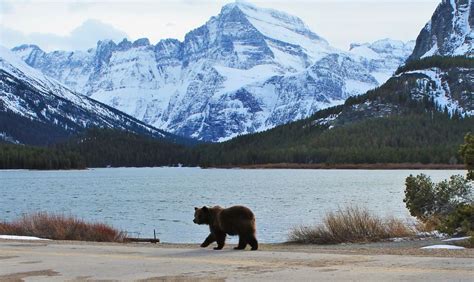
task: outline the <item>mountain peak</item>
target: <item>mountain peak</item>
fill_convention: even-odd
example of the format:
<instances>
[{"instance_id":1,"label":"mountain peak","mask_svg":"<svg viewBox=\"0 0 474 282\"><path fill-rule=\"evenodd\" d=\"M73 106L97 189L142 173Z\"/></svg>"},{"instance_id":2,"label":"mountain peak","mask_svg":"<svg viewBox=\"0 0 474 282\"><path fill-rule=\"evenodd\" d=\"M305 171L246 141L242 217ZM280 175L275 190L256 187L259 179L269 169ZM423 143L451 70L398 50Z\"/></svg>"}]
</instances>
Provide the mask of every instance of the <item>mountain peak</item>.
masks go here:
<instances>
[{"instance_id":1,"label":"mountain peak","mask_svg":"<svg viewBox=\"0 0 474 282\"><path fill-rule=\"evenodd\" d=\"M140 38L136 40L135 40L132 45L134 47L142 47L149 46L150 44L150 42L148 38Z\"/></svg>"},{"instance_id":2,"label":"mountain peak","mask_svg":"<svg viewBox=\"0 0 474 282\"><path fill-rule=\"evenodd\" d=\"M30 49L35 50L42 51L40 47L34 44L22 44L22 45L12 48L12 51L16 52L21 51L26 49Z\"/></svg>"},{"instance_id":3,"label":"mountain peak","mask_svg":"<svg viewBox=\"0 0 474 282\"><path fill-rule=\"evenodd\" d=\"M416 42L416 46L413 53L408 60L414 60L433 55L450 56L461 55L474 56L474 6L472 0L443 0L436 9L431 19L422 30L419 35Z\"/></svg>"},{"instance_id":4,"label":"mountain peak","mask_svg":"<svg viewBox=\"0 0 474 282\"><path fill-rule=\"evenodd\" d=\"M224 5L221 10L221 13L226 13L230 11L235 8L242 10L247 9L258 9L258 7L246 1L235 1L235 2Z\"/></svg>"},{"instance_id":5,"label":"mountain peak","mask_svg":"<svg viewBox=\"0 0 474 282\"><path fill-rule=\"evenodd\" d=\"M249 24L267 40L271 41L270 45L273 44L285 45L291 48L301 48L302 52L307 54L313 62L323 57L324 55L333 51L326 40L316 34L299 18L281 11L268 8L259 7L248 2L238 1L237 2L228 4L223 7L220 14L213 19L226 22L228 20L235 21L239 15L241 21L245 22L245 25Z\"/></svg>"},{"instance_id":6,"label":"mountain peak","mask_svg":"<svg viewBox=\"0 0 474 282\"><path fill-rule=\"evenodd\" d=\"M231 12L234 9L239 9L256 28L261 32L264 27L264 25L273 26L278 29L281 28L307 36L311 37L311 39L320 40L324 41L323 39L311 31L307 25L298 17L289 14L284 12L268 8L262 8L245 1L238 1L225 5L221 11L221 15ZM269 32L272 30L265 29L265 32Z\"/></svg>"},{"instance_id":7,"label":"mountain peak","mask_svg":"<svg viewBox=\"0 0 474 282\"><path fill-rule=\"evenodd\" d=\"M97 43L97 49L99 50L113 48L117 47L117 45L114 41L109 39L104 39L106 40L99 40ZM128 41L125 37L122 42L123 43L129 42Z\"/></svg>"}]
</instances>

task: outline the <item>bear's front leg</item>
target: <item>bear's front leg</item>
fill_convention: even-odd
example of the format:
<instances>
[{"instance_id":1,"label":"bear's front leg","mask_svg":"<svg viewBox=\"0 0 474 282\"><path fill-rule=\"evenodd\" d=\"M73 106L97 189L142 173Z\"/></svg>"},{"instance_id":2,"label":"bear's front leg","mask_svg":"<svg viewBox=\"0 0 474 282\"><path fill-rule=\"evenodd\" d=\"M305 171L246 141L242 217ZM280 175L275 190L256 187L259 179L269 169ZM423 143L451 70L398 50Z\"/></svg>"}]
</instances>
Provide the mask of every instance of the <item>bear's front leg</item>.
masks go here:
<instances>
[{"instance_id":1,"label":"bear's front leg","mask_svg":"<svg viewBox=\"0 0 474 282\"><path fill-rule=\"evenodd\" d=\"M214 250L220 250L224 247L225 243L226 235L225 233L218 233L220 234L215 234L217 243L217 247L214 248Z\"/></svg>"},{"instance_id":2,"label":"bear's front leg","mask_svg":"<svg viewBox=\"0 0 474 282\"><path fill-rule=\"evenodd\" d=\"M212 243L216 241L216 240L215 236L211 233L200 246L201 247L205 248L206 247L207 247Z\"/></svg>"}]
</instances>

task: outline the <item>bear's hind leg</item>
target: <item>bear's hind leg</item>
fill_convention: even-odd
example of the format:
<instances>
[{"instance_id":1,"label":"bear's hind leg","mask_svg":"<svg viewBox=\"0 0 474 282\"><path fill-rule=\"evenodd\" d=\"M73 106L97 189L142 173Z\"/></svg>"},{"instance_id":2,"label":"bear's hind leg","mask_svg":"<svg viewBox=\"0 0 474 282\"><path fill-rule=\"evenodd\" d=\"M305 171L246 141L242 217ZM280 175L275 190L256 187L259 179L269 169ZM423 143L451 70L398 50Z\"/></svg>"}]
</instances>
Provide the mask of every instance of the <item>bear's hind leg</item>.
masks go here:
<instances>
[{"instance_id":1,"label":"bear's hind leg","mask_svg":"<svg viewBox=\"0 0 474 282\"><path fill-rule=\"evenodd\" d=\"M234 247L234 250L244 250L247 244L247 242L244 236L240 235L239 236L239 242L237 247Z\"/></svg>"},{"instance_id":2,"label":"bear's hind leg","mask_svg":"<svg viewBox=\"0 0 474 282\"><path fill-rule=\"evenodd\" d=\"M248 243L250 244L251 248L251 250L257 250L258 248L258 242L254 234L253 234L251 235L250 235L248 239Z\"/></svg>"},{"instance_id":3,"label":"bear's hind leg","mask_svg":"<svg viewBox=\"0 0 474 282\"><path fill-rule=\"evenodd\" d=\"M220 234L215 234L217 243L217 247L214 248L214 250L220 250L224 247L225 243L226 235L225 233L218 233Z\"/></svg>"}]
</instances>

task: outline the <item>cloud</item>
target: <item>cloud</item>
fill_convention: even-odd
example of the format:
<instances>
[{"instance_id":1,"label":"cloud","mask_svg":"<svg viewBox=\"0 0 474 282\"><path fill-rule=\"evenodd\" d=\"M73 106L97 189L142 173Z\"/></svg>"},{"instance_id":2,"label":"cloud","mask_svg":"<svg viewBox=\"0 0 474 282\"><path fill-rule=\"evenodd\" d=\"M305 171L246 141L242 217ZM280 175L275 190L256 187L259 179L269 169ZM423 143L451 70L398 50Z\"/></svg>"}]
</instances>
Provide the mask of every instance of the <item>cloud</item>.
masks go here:
<instances>
[{"instance_id":1,"label":"cloud","mask_svg":"<svg viewBox=\"0 0 474 282\"><path fill-rule=\"evenodd\" d=\"M115 41L119 41L128 37L126 33L118 29L113 26L94 19L88 19L79 26L70 32L70 34L65 36L49 33L40 33L36 32L27 34L5 27L0 26L0 38L2 38L2 44L11 48L23 44L36 44L45 51L60 50L86 50L96 46L97 41L105 39L111 39Z\"/></svg>"}]
</instances>

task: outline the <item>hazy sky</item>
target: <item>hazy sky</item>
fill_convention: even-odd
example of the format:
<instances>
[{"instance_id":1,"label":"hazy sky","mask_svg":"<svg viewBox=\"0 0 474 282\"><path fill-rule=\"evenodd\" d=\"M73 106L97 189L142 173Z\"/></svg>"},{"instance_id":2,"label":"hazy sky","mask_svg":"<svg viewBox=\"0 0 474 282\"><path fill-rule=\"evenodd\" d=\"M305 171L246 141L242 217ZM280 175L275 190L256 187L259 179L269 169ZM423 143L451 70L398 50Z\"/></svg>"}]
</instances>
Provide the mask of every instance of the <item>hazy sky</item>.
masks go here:
<instances>
[{"instance_id":1,"label":"hazy sky","mask_svg":"<svg viewBox=\"0 0 474 282\"><path fill-rule=\"evenodd\" d=\"M147 37L153 44L164 38L175 38L182 40L187 32L202 25L212 16L217 15L224 4L234 2L225 0L168 0L110 1L106 0L94 1L76 1L0 0L0 44L10 48L25 43L33 43L48 51L62 49L68 50L93 48L98 40L107 38L117 40L127 37L131 40ZM258 6L277 9L299 17L316 33L328 40L331 44L341 49L347 50L352 42L369 42L385 38L399 39L404 41L415 40L420 30L430 18L440 0L295 0L291 1L273 0L254 0L250 2Z\"/></svg>"}]
</instances>

